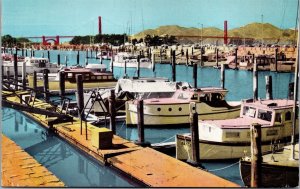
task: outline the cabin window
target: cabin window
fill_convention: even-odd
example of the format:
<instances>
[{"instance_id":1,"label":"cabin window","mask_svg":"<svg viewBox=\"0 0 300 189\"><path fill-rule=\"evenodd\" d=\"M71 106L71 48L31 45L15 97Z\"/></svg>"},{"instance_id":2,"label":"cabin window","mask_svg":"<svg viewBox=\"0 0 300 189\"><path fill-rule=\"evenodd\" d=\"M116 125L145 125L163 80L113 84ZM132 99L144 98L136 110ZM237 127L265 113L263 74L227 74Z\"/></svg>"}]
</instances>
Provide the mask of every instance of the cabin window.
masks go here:
<instances>
[{"instance_id":1,"label":"cabin window","mask_svg":"<svg viewBox=\"0 0 300 189\"><path fill-rule=\"evenodd\" d=\"M258 111L258 118L266 121L271 121L272 117L272 112L271 111L259 110Z\"/></svg>"},{"instance_id":2,"label":"cabin window","mask_svg":"<svg viewBox=\"0 0 300 189\"><path fill-rule=\"evenodd\" d=\"M73 74L72 73L68 73L68 78L72 78Z\"/></svg>"},{"instance_id":3,"label":"cabin window","mask_svg":"<svg viewBox=\"0 0 300 189\"><path fill-rule=\"evenodd\" d=\"M108 76L108 79L112 79L113 77L112 76Z\"/></svg>"},{"instance_id":4,"label":"cabin window","mask_svg":"<svg viewBox=\"0 0 300 189\"><path fill-rule=\"evenodd\" d=\"M281 123L282 119L281 118L281 113L276 113L275 116L275 122L277 122Z\"/></svg>"},{"instance_id":5,"label":"cabin window","mask_svg":"<svg viewBox=\"0 0 300 189\"><path fill-rule=\"evenodd\" d=\"M178 110L181 111L182 111L182 108L180 106Z\"/></svg>"},{"instance_id":6,"label":"cabin window","mask_svg":"<svg viewBox=\"0 0 300 189\"><path fill-rule=\"evenodd\" d=\"M212 93L211 96L211 101L218 101L222 100L222 95L219 93Z\"/></svg>"},{"instance_id":7,"label":"cabin window","mask_svg":"<svg viewBox=\"0 0 300 189\"><path fill-rule=\"evenodd\" d=\"M209 96L206 94L202 95L200 97L200 102L208 102L209 100Z\"/></svg>"},{"instance_id":8,"label":"cabin window","mask_svg":"<svg viewBox=\"0 0 300 189\"><path fill-rule=\"evenodd\" d=\"M278 130L268 130L266 134L267 136L271 136L278 135Z\"/></svg>"},{"instance_id":9,"label":"cabin window","mask_svg":"<svg viewBox=\"0 0 300 189\"><path fill-rule=\"evenodd\" d=\"M107 76L103 76L103 79L107 79Z\"/></svg>"},{"instance_id":10,"label":"cabin window","mask_svg":"<svg viewBox=\"0 0 300 189\"><path fill-rule=\"evenodd\" d=\"M172 108L167 109L170 111L172 111Z\"/></svg>"},{"instance_id":11,"label":"cabin window","mask_svg":"<svg viewBox=\"0 0 300 189\"><path fill-rule=\"evenodd\" d=\"M188 99L188 97L185 93L181 93L178 95L178 99Z\"/></svg>"},{"instance_id":12,"label":"cabin window","mask_svg":"<svg viewBox=\"0 0 300 189\"><path fill-rule=\"evenodd\" d=\"M95 76L91 76L91 79L94 80L95 78Z\"/></svg>"},{"instance_id":13,"label":"cabin window","mask_svg":"<svg viewBox=\"0 0 300 189\"><path fill-rule=\"evenodd\" d=\"M246 116L254 118L256 113L256 112L255 108L250 107L246 106L244 106L243 115L247 115Z\"/></svg>"},{"instance_id":14,"label":"cabin window","mask_svg":"<svg viewBox=\"0 0 300 189\"><path fill-rule=\"evenodd\" d=\"M238 132L226 132L226 138L239 138L240 137L240 133Z\"/></svg>"},{"instance_id":15,"label":"cabin window","mask_svg":"<svg viewBox=\"0 0 300 189\"><path fill-rule=\"evenodd\" d=\"M97 79L101 79L101 76L97 76Z\"/></svg>"},{"instance_id":16,"label":"cabin window","mask_svg":"<svg viewBox=\"0 0 300 189\"><path fill-rule=\"evenodd\" d=\"M285 113L285 121L290 121L291 119L291 112L289 111Z\"/></svg>"},{"instance_id":17,"label":"cabin window","mask_svg":"<svg viewBox=\"0 0 300 189\"><path fill-rule=\"evenodd\" d=\"M193 94L191 98L191 100L197 100L198 98L198 94Z\"/></svg>"},{"instance_id":18,"label":"cabin window","mask_svg":"<svg viewBox=\"0 0 300 189\"><path fill-rule=\"evenodd\" d=\"M157 111L161 111L161 108L157 108Z\"/></svg>"}]
</instances>

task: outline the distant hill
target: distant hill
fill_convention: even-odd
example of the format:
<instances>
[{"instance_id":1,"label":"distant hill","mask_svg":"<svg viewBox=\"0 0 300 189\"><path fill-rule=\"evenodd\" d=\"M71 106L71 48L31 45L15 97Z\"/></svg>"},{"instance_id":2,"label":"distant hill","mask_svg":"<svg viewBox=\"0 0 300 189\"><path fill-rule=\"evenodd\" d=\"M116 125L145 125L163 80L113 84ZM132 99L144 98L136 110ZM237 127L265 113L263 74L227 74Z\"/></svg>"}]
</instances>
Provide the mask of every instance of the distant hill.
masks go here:
<instances>
[{"instance_id":1,"label":"distant hill","mask_svg":"<svg viewBox=\"0 0 300 189\"><path fill-rule=\"evenodd\" d=\"M261 24L263 23L252 23L241 27L228 30L228 36L233 37L240 37L253 38L256 40L261 40L262 37L267 40L267 38L275 38L281 41L292 41L296 39L297 35L294 34L295 30L291 29L281 29L271 24L267 23ZM214 27L204 28L202 32L200 28L190 27L190 28L178 26L179 25L168 25L166 26L161 26L155 29L148 29L138 33L132 36L132 38L140 39L147 35L154 35L161 36L165 35L182 36L200 36L203 31L203 36L223 36L223 30ZM277 40L273 40L274 43Z\"/></svg>"}]
</instances>

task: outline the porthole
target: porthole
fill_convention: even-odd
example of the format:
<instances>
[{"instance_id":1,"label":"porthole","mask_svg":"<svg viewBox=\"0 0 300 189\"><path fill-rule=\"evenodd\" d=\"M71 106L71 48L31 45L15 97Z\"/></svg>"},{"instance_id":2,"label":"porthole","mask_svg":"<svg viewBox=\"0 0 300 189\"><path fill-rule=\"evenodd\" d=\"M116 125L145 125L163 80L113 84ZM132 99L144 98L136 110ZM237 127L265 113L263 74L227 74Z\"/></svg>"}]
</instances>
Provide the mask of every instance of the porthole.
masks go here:
<instances>
[{"instance_id":1,"label":"porthole","mask_svg":"<svg viewBox=\"0 0 300 189\"><path fill-rule=\"evenodd\" d=\"M182 108L180 106L178 110L181 111L182 111Z\"/></svg>"},{"instance_id":2,"label":"porthole","mask_svg":"<svg viewBox=\"0 0 300 189\"><path fill-rule=\"evenodd\" d=\"M157 108L157 111L161 111L161 108Z\"/></svg>"},{"instance_id":3,"label":"porthole","mask_svg":"<svg viewBox=\"0 0 300 189\"><path fill-rule=\"evenodd\" d=\"M170 111L172 111L172 108L167 109Z\"/></svg>"},{"instance_id":4,"label":"porthole","mask_svg":"<svg viewBox=\"0 0 300 189\"><path fill-rule=\"evenodd\" d=\"M192 110L195 110L195 107L192 107Z\"/></svg>"}]
</instances>

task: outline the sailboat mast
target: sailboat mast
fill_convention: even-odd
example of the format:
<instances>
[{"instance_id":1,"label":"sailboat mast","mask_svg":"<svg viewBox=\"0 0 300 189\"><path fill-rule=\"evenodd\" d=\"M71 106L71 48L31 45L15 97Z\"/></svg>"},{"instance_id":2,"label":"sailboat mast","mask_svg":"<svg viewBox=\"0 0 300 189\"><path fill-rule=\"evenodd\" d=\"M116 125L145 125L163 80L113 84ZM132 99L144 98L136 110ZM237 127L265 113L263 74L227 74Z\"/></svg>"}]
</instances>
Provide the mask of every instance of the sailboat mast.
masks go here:
<instances>
[{"instance_id":1,"label":"sailboat mast","mask_svg":"<svg viewBox=\"0 0 300 189\"><path fill-rule=\"evenodd\" d=\"M292 129L292 135L291 139L292 149L292 159L295 159L295 144L296 120L297 114L298 112L296 111L297 107L298 94L298 90L299 74L299 54L300 56L299 49L299 45L300 37L299 33L300 29L299 20L299 5L297 9L298 13L297 15L298 23L298 30L297 47L297 52L295 69L294 88L294 95L293 112Z\"/></svg>"}]
</instances>

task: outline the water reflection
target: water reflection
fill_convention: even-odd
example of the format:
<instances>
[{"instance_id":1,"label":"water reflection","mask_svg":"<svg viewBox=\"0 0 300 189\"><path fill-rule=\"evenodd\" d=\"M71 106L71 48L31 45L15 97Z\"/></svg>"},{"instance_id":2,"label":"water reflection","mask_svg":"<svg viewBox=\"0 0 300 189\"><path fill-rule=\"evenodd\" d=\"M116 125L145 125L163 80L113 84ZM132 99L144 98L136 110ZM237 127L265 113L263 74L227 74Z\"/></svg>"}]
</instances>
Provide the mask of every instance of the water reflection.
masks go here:
<instances>
[{"instance_id":1,"label":"water reflection","mask_svg":"<svg viewBox=\"0 0 300 189\"><path fill-rule=\"evenodd\" d=\"M100 164L93 159L85 155L59 138L48 132L43 128L38 125L23 114L12 109L6 108L2 108L3 117L2 128L3 133L19 145L28 153L36 159L40 163L46 167L65 183L68 187L128 187L137 186L137 184L120 176L108 167L106 167Z\"/></svg>"}]
</instances>

